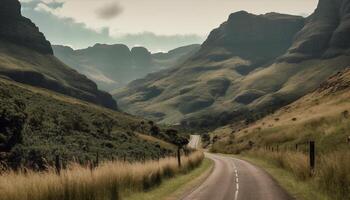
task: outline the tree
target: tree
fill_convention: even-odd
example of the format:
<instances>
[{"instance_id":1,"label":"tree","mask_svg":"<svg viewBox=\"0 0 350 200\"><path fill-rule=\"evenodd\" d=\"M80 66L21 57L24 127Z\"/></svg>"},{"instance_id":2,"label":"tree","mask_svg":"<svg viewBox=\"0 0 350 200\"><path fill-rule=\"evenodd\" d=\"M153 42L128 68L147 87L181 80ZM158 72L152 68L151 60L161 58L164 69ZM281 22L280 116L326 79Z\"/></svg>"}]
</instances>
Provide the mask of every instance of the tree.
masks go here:
<instances>
[{"instance_id":1,"label":"tree","mask_svg":"<svg viewBox=\"0 0 350 200\"><path fill-rule=\"evenodd\" d=\"M181 167L181 152L180 154L181 149L183 149L187 144L188 146L189 140L187 138L180 136L178 136L174 141L174 143L177 147L177 152L178 162L178 166Z\"/></svg>"},{"instance_id":2,"label":"tree","mask_svg":"<svg viewBox=\"0 0 350 200\"><path fill-rule=\"evenodd\" d=\"M144 133L145 131L145 122L143 121L141 121L140 125L141 133Z\"/></svg>"},{"instance_id":3,"label":"tree","mask_svg":"<svg viewBox=\"0 0 350 200\"><path fill-rule=\"evenodd\" d=\"M178 134L178 131L174 129L167 129L169 130L165 130L167 131L165 132L167 136L169 136L171 138L176 138Z\"/></svg>"},{"instance_id":4,"label":"tree","mask_svg":"<svg viewBox=\"0 0 350 200\"><path fill-rule=\"evenodd\" d=\"M160 130L158 126L154 125L150 128L151 135L154 136L159 136L160 134Z\"/></svg>"},{"instance_id":5,"label":"tree","mask_svg":"<svg viewBox=\"0 0 350 200\"><path fill-rule=\"evenodd\" d=\"M205 142L210 141L210 135L208 133L204 133L202 136L202 140Z\"/></svg>"}]
</instances>

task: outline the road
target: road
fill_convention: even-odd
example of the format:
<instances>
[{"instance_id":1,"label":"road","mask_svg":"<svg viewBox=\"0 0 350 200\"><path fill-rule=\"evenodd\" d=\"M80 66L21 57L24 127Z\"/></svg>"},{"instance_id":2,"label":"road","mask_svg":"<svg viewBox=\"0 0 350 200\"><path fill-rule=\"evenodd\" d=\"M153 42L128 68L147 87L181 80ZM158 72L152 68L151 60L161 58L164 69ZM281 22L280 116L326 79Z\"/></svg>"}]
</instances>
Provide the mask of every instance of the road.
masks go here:
<instances>
[{"instance_id":1,"label":"road","mask_svg":"<svg viewBox=\"0 0 350 200\"><path fill-rule=\"evenodd\" d=\"M189 141L188 147L195 149L201 148L200 147L200 145L199 147L201 139L199 135L191 135L190 142Z\"/></svg>"},{"instance_id":2,"label":"road","mask_svg":"<svg viewBox=\"0 0 350 200\"><path fill-rule=\"evenodd\" d=\"M231 157L218 155L214 154L206 153L206 157L214 161L214 168L211 174L200 186L181 200L289 200L293 199L279 186L267 172L245 161ZM192 144L196 144L197 136L191 138L195 140Z\"/></svg>"}]
</instances>

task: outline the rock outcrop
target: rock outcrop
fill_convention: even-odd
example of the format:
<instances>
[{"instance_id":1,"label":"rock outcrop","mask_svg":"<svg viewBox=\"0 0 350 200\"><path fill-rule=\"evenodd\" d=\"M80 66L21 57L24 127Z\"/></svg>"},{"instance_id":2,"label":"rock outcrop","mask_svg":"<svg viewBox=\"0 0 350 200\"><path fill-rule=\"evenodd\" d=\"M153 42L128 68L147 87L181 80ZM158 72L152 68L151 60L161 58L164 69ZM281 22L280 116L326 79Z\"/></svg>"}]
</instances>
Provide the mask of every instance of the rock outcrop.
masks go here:
<instances>
[{"instance_id":1,"label":"rock outcrop","mask_svg":"<svg viewBox=\"0 0 350 200\"><path fill-rule=\"evenodd\" d=\"M350 55L350 0L320 0L317 8L313 14L307 19L307 22L303 29L298 33L293 44L286 55L280 61L294 62L298 62L309 59L316 58L323 58L325 59L335 57L344 54Z\"/></svg>"},{"instance_id":2,"label":"rock outcrop","mask_svg":"<svg viewBox=\"0 0 350 200\"><path fill-rule=\"evenodd\" d=\"M263 15L254 15L244 11L240 11L230 15L228 20L219 27L211 32L208 38L203 44L201 49L197 55L197 59L209 59L213 61L223 61L236 56L251 61L253 64L260 65L270 61L284 53L290 46L296 33L301 30L304 24L304 17L286 15L275 13L270 13Z\"/></svg>"},{"instance_id":3,"label":"rock outcrop","mask_svg":"<svg viewBox=\"0 0 350 200\"><path fill-rule=\"evenodd\" d=\"M0 0L0 39L8 41L19 45L24 46L37 51L44 54L53 54L53 52L49 41L46 40L43 34L39 31L38 27L28 19L21 15L21 7L20 3L16 0Z\"/></svg>"}]
</instances>

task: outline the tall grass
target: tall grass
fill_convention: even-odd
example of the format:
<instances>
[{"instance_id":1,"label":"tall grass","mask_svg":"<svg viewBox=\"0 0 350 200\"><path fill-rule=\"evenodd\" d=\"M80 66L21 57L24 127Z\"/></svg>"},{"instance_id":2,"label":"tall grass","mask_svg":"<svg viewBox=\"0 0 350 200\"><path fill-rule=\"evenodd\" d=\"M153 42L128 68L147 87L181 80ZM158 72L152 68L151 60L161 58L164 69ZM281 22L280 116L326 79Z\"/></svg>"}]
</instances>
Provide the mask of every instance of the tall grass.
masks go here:
<instances>
[{"instance_id":1,"label":"tall grass","mask_svg":"<svg viewBox=\"0 0 350 200\"><path fill-rule=\"evenodd\" d=\"M177 161L174 157L162 159L158 161L149 161L144 163L110 162L104 163L94 170L75 164L70 165L68 169L62 171L58 176L53 169L46 172L39 173L30 171L28 172L15 172L13 171L0 175L0 199L3 200L118 200L132 193L148 190L160 184L164 179L169 178L181 173L185 173L200 165L204 157L203 152L195 152L187 157L183 157L182 162L182 168L178 167Z\"/></svg>"},{"instance_id":2,"label":"tall grass","mask_svg":"<svg viewBox=\"0 0 350 200\"><path fill-rule=\"evenodd\" d=\"M318 173L316 178L317 180L318 187L329 194L330 194L336 199L342 200L345 199L350 199L350 151L342 151L340 152L336 152L323 156L320 160L319 166L317 172Z\"/></svg>"},{"instance_id":3,"label":"tall grass","mask_svg":"<svg viewBox=\"0 0 350 200\"><path fill-rule=\"evenodd\" d=\"M320 154L317 159L315 171L311 176L308 156L301 152L285 151L275 152L259 149L246 152L249 156L258 157L268 161L278 167L286 170L290 172L301 181L311 181L315 187L330 197L330 199L341 200L350 199L350 152L342 150L326 154Z\"/></svg>"}]
</instances>

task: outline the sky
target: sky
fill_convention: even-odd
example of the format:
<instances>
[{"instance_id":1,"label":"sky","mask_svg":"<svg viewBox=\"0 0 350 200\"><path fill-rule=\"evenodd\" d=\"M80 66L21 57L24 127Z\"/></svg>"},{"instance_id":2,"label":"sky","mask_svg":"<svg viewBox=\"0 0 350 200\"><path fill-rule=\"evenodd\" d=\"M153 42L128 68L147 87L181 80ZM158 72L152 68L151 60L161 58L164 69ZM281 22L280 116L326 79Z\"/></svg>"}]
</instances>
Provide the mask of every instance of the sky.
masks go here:
<instances>
[{"instance_id":1,"label":"sky","mask_svg":"<svg viewBox=\"0 0 350 200\"><path fill-rule=\"evenodd\" d=\"M118 43L123 43L130 47L137 46L144 46L153 52L166 51L184 45L203 42L211 31L225 21L231 13L238 11L243 10L256 14L263 14L269 12L277 12L290 14L307 16L313 12L317 5L318 0L206 0L20 0L22 4L22 14L33 21L53 44L61 44L69 46L76 49L91 46L97 43L105 43L109 44Z\"/></svg>"}]
</instances>

